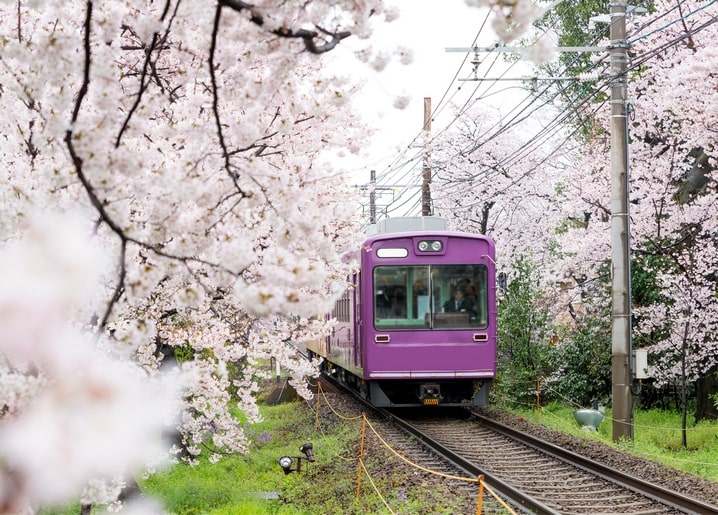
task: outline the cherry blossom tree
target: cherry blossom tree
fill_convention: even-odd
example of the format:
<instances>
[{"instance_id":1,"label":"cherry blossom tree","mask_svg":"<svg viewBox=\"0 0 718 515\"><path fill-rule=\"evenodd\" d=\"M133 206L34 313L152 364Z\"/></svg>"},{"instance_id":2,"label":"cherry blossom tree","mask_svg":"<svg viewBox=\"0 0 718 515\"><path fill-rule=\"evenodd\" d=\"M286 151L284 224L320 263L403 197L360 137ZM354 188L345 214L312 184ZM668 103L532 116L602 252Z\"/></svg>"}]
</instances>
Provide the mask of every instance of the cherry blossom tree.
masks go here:
<instances>
[{"instance_id":1,"label":"cherry blossom tree","mask_svg":"<svg viewBox=\"0 0 718 515\"><path fill-rule=\"evenodd\" d=\"M706 378L717 367L716 326L716 206L715 169L717 128L714 97L716 90L716 17L712 3L688 2L658 2L654 13L636 20L630 31L629 96L635 101L629 105L631 230L633 265L656 292L641 296L635 310L635 341L648 345L656 383L686 384ZM598 77L592 102L574 95L578 88L566 90L564 111L573 111L584 126L564 125L565 134L575 132L577 144L542 145L535 156L514 160L532 139L519 134L534 134L533 128L522 128L514 137L504 138L507 123L487 124L494 129L476 129L475 119L487 119L486 110L459 119L468 128L432 151L446 165L442 183L433 186L437 199L437 212L461 213L462 227L485 230L497 239L498 255L508 256L523 248L550 259L539 259L549 285L573 279L583 302L601 304L609 301L605 291L610 255L610 190L609 107L604 104L608 82ZM566 297L560 305L565 308L571 297Z\"/></svg>"},{"instance_id":2,"label":"cherry blossom tree","mask_svg":"<svg viewBox=\"0 0 718 515\"><path fill-rule=\"evenodd\" d=\"M716 193L714 176L716 148L715 106L705 100L715 95L717 84L713 69L717 56L712 42L716 36L715 15L703 10L701 4L690 2L677 4L659 3L654 19L643 20L644 28L633 36L633 62L628 64L633 78L628 87L635 93L635 103L628 126L630 133L630 194L632 254L634 266L650 276L658 293L635 307L636 337L648 344L656 384L677 383L685 394L686 385L705 376L717 364L716 329L717 312L715 267L716 243ZM608 253L610 216L608 180L610 165L607 159L605 138L596 137L584 149L584 155L568 185L573 201L564 205L569 212L587 212L588 226L565 234L560 244L574 258L573 270L581 266L589 277L596 277ZM598 116L599 125L607 135L607 113L604 109Z\"/></svg>"},{"instance_id":3,"label":"cherry blossom tree","mask_svg":"<svg viewBox=\"0 0 718 515\"><path fill-rule=\"evenodd\" d=\"M543 8L536 3L529 0L466 0L467 5L481 7L487 7L493 11L494 15L492 22L492 28L498 37L505 42L509 42L521 37L524 33L530 29L532 23L543 14Z\"/></svg>"},{"instance_id":4,"label":"cherry blossom tree","mask_svg":"<svg viewBox=\"0 0 718 515\"><path fill-rule=\"evenodd\" d=\"M16 512L25 505L60 501L85 486L82 503L112 503L131 471L157 457L156 441L146 436L178 432L183 456L191 462L207 448L213 461L223 452L246 452L248 442L228 409L233 401L254 421L258 416L254 397L261 360L272 357L288 370L299 393L310 395L303 380L317 373L315 364L299 358L292 346L326 333L330 324L312 318L330 308L353 264L341 260L342 251L356 246L359 236L352 194L333 165L345 153L360 149L368 133L348 105L355 85L348 79L323 73L320 57L351 35L370 42L371 22L392 20L396 13L377 0L295 2L223 0L110 1L73 0L56 5L35 0L17 0L0 3L0 145L4 166L0 174L0 254L2 261L0 312L4 334L0 340L0 433L0 512ZM387 59L367 44L359 58L377 68ZM60 443L73 459L65 463L52 453ZM176 376L182 395L159 379ZM73 453L85 437L91 444L85 453ZM513 9L491 2L507 17ZM173 420L164 408L175 408L180 420Z\"/></svg>"},{"instance_id":5,"label":"cherry blossom tree","mask_svg":"<svg viewBox=\"0 0 718 515\"><path fill-rule=\"evenodd\" d=\"M453 128L440 136L434 143L431 151L432 167L435 171L433 200L436 213L448 219L458 229L490 235L496 240L499 264L507 270L511 269L513 257L530 256L531 261L551 269L554 258L550 244L556 227L561 221L559 184L572 152L572 145L565 145L567 137L562 132L548 137L541 136L542 126L534 126L535 133L524 130L521 125L505 124L484 105L479 104L459 115Z\"/></svg>"},{"instance_id":6,"label":"cherry blossom tree","mask_svg":"<svg viewBox=\"0 0 718 515\"><path fill-rule=\"evenodd\" d=\"M0 196L0 251L12 256L16 244L51 261L60 252L62 259L47 274L37 274L26 257L3 263L3 326L1 395L3 444L0 450L0 511L13 512L25 503L55 502L75 493L93 477L83 497L83 503L111 502L123 481L110 481L156 458L158 450L140 439L158 434L165 410L177 404L141 383L180 370L186 375L179 420L164 430L178 433L185 455L191 462L202 450L239 452L247 450L246 438L229 411L231 390L251 421L258 417L254 396L261 358L274 357L289 371L298 390L308 395L303 379L316 373L315 364L299 358L288 344L323 335L327 325L309 319L329 309L351 265L341 260L341 252L358 242L352 194L332 166L338 155L358 149L367 133L347 105L354 86L344 78L323 74L319 57L351 34L368 39L371 19L394 17L378 2L247 3L229 0L210 3L187 0L160 2L71 1L58 5L19 0L0 5L0 135L3 166ZM118 443L110 430L76 460L62 463L46 451L48 445L85 446L103 421L118 431L132 427ZM89 240L70 238L61 230L69 213ZM49 244L33 246L32 233L48 231ZM79 289L76 279L85 272L90 286ZM89 243L103 250L102 261L88 250ZM76 332L64 338L57 328L67 326ZM73 434L74 424L86 431Z\"/></svg>"}]
</instances>

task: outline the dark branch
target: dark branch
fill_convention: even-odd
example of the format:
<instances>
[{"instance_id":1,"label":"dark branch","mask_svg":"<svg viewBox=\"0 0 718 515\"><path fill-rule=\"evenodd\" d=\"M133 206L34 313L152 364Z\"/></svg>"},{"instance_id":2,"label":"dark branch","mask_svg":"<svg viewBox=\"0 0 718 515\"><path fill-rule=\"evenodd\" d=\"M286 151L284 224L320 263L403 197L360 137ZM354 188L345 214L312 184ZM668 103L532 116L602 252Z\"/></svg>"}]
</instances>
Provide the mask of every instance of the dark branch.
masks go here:
<instances>
[{"instance_id":1,"label":"dark branch","mask_svg":"<svg viewBox=\"0 0 718 515\"><path fill-rule=\"evenodd\" d=\"M214 59L217 46L217 40L221 15L222 6L218 5L215 12L215 17L212 32L211 45L208 60L209 70L211 82L212 102L212 108L217 128L217 134L225 164L225 168L233 182L236 189L243 198L247 196L243 191L238 182L237 172L231 171L230 154L225 140L220 116L219 105L219 94L215 72L215 64Z\"/></svg>"},{"instance_id":2,"label":"dark branch","mask_svg":"<svg viewBox=\"0 0 718 515\"><path fill-rule=\"evenodd\" d=\"M124 264L126 257L127 244L132 243L149 250L159 256L185 263L197 263L224 270L231 274L240 275L242 271L231 271L217 263L213 263L199 258L174 255L163 251L161 243L154 245L129 237L113 219L107 211L105 205L98 196L93 186L86 175L83 166L83 159L78 155L73 142L74 135L73 131L79 116L82 104L87 94L90 80L91 56L90 34L93 4L91 0L87 4L87 10L84 25L84 66L82 83L77 95L72 113L71 128L66 132L64 140L77 175L89 198L92 205L97 211L100 217L100 221L108 226L121 240L122 248L120 270L120 276L113 296L103 316L100 328L103 329L108 321L114 304L118 301L123 291L126 272Z\"/></svg>"},{"instance_id":3,"label":"dark branch","mask_svg":"<svg viewBox=\"0 0 718 515\"><path fill-rule=\"evenodd\" d=\"M150 62L152 58L152 54L157 43L158 39L158 34L154 33L150 47L146 51L146 55L141 74L140 79L139 89L136 96L135 101L129 110L115 141L115 148L119 147L123 135L129 126L130 121L140 104L144 93L149 83L146 79L150 66Z\"/></svg>"},{"instance_id":4,"label":"dark branch","mask_svg":"<svg viewBox=\"0 0 718 515\"><path fill-rule=\"evenodd\" d=\"M335 32L331 32L317 26L315 31L304 29L297 29L279 28L270 31L271 33L284 38L298 38L303 40L306 50L314 54L320 54L330 51L342 40L352 35L349 31ZM239 12L245 10L250 12L250 21L260 27L264 27L265 23L264 17L256 11L252 5L240 0L219 0L219 8L224 6ZM328 39L323 38L322 35L328 36Z\"/></svg>"},{"instance_id":5,"label":"dark branch","mask_svg":"<svg viewBox=\"0 0 718 515\"><path fill-rule=\"evenodd\" d=\"M129 126L130 121L140 104L144 93L149 85L149 81L146 81L148 70L152 70L156 77L155 63L152 58L154 50L158 49L157 55L154 59L159 59L159 53L167 39L169 31L169 26L161 40L158 32L154 32L150 46L146 51L145 61L144 61L140 79L139 89L134 103L127 115L116 139L115 148L119 147L122 136ZM161 20L164 20L169 10L170 2L166 1ZM157 79L159 84L159 77Z\"/></svg>"},{"instance_id":6,"label":"dark branch","mask_svg":"<svg viewBox=\"0 0 718 515\"><path fill-rule=\"evenodd\" d=\"M111 315L113 306L119 301L124 291L124 286L126 275L126 268L125 264L127 245L127 240L123 238L121 241L121 250L119 262L120 270L119 279L112 298L109 302L101 321L100 326L102 328L106 327L107 324Z\"/></svg>"}]
</instances>

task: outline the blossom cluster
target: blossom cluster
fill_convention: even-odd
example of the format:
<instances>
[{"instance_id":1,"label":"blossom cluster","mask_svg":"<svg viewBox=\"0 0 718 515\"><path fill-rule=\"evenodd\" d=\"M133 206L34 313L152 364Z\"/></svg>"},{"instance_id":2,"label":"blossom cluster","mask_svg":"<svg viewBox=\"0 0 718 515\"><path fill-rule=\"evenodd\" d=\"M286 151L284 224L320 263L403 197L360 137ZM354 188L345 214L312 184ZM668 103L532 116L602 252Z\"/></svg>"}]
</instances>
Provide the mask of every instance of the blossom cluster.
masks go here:
<instances>
[{"instance_id":1,"label":"blossom cluster","mask_svg":"<svg viewBox=\"0 0 718 515\"><path fill-rule=\"evenodd\" d=\"M0 454L3 468L0 472L0 504L12 512L32 503L55 503L77 494L94 478L120 477L144 466L151 457L159 459L166 454L167 446L159 436L171 424L177 391L169 384L152 379L134 363L111 356L101 350L96 337L72 324L87 299L94 296L107 256L86 237L86 227L74 219L57 215L52 225L43 217L30 220L22 235L5 242L0 257L0 354L0 405L4 411L0 423Z\"/></svg>"},{"instance_id":2,"label":"blossom cluster","mask_svg":"<svg viewBox=\"0 0 718 515\"><path fill-rule=\"evenodd\" d=\"M310 395L303 381L317 373L316 364L299 358L288 342L316 337L328 329L310 318L329 309L351 267L340 258L343 251L356 245L360 234L354 217L355 195L333 164L335 156L361 148L367 131L346 104L353 84L325 73L318 56L350 33L368 39L373 21L396 15L377 0L298 3L263 0L254 3L188 0L161 3L140 0L95 2L73 0L59 4L34 2L0 3L0 152L5 166L0 171L0 357L0 432L0 510L54 502L83 492L84 503L112 503L128 474L157 461L171 445L190 462L204 449L213 448L212 461L225 452L245 452L248 440L231 412L236 405L254 421L259 416L254 395L263 360L272 357L288 370L299 393ZM177 377L180 391L164 383Z\"/></svg>"},{"instance_id":3,"label":"blossom cluster","mask_svg":"<svg viewBox=\"0 0 718 515\"><path fill-rule=\"evenodd\" d=\"M718 364L718 308L715 273L718 251L718 203L715 170L718 158L715 93L718 89L718 54L713 43L718 35L713 13L698 1L682 4L681 15L668 2L657 2L655 14L643 16L631 32L628 71L627 131L629 139L628 171L631 257L653 293L634 306L633 326L635 342L648 348L652 376L656 385L690 382L703 376ZM561 111L544 114L546 120L575 119L575 112L590 124L582 125L584 139L570 138L569 131L528 128L492 118L486 111L469 111L458 116L457 130L443 138L431 152L439 177L432 187L438 212L452 218L456 227L485 231L496 239L500 267L509 272L512 257L529 254L544 276L544 286L562 300L551 302L557 320L569 320L568 306L573 317L580 316L579 306L605 305L612 249L611 160L611 107L600 99L606 98L608 82L596 84L601 94L559 104Z\"/></svg>"}]
</instances>

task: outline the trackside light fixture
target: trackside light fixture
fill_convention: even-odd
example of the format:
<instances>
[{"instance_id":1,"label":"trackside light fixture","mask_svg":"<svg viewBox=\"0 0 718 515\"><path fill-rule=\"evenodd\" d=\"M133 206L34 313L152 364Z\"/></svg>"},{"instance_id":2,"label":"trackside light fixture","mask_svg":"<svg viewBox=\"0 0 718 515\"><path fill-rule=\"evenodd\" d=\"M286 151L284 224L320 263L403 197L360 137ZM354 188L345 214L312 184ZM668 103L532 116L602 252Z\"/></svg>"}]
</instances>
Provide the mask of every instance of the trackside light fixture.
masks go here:
<instances>
[{"instance_id":1,"label":"trackside light fixture","mask_svg":"<svg viewBox=\"0 0 718 515\"><path fill-rule=\"evenodd\" d=\"M299 451L303 453L306 456L283 456L279 458L278 463L284 471L285 475L294 472L301 473L301 462L303 458L310 462L314 462L315 461L313 449L313 443L308 442L299 447ZM292 468L295 459L297 464L295 469Z\"/></svg>"},{"instance_id":2,"label":"trackside light fixture","mask_svg":"<svg viewBox=\"0 0 718 515\"><path fill-rule=\"evenodd\" d=\"M306 455L306 459L310 462L314 461L313 445L311 442L307 442L300 447L299 450Z\"/></svg>"},{"instance_id":3,"label":"trackside light fixture","mask_svg":"<svg viewBox=\"0 0 718 515\"><path fill-rule=\"evenodd\" d=\"M279 464L283 469L286 475L292 471L291 467L293 463L293 461L292 457L288 456L283 456L278 460Z\"/></svg>"}]
</instances>

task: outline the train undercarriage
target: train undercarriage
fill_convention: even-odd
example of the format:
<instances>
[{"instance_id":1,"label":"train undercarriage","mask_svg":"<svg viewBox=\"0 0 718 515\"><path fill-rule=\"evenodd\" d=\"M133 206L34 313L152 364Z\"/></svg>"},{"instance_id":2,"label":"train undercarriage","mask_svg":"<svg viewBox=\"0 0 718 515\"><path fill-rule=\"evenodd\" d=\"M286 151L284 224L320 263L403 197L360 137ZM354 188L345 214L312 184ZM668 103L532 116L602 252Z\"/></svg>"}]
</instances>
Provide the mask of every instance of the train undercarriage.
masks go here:
<instances>
[{"instance_id":1,"label":"train undercarriage","mask_svg":"<svg viewBox=\"0 0 718 515\"><path fill-rule=\"evenodd\" d=\"M397 380L380 380L366 381L342 368L334 365L325 366L324 373L328 374L355 391L376 407L409 407L428 406L469 407L482 406L488 404L488 397L491 379L457 379L449 380L445 379Z\"/></svg>"}]
</instances>

